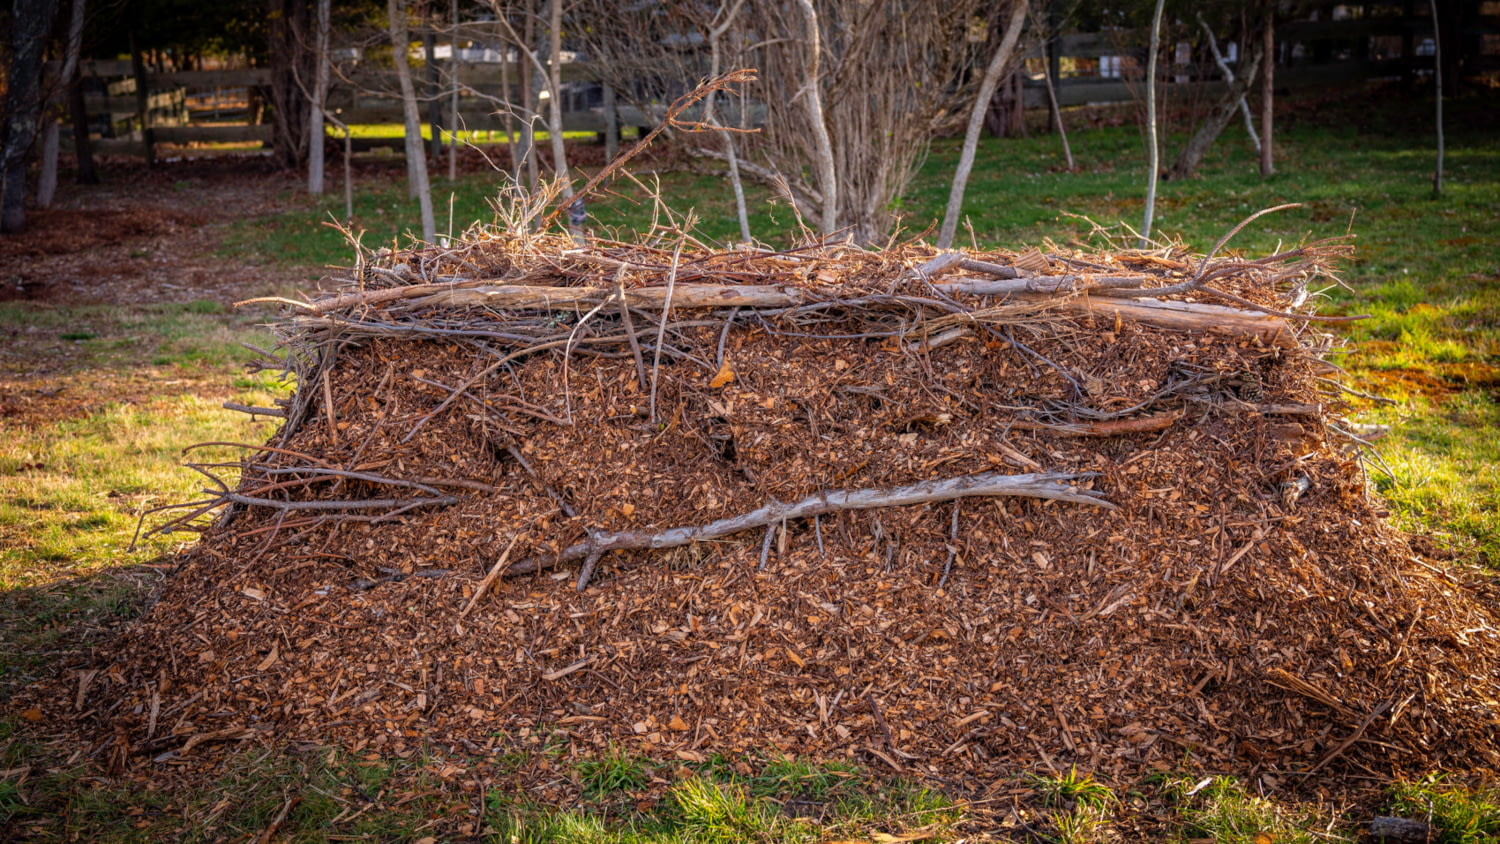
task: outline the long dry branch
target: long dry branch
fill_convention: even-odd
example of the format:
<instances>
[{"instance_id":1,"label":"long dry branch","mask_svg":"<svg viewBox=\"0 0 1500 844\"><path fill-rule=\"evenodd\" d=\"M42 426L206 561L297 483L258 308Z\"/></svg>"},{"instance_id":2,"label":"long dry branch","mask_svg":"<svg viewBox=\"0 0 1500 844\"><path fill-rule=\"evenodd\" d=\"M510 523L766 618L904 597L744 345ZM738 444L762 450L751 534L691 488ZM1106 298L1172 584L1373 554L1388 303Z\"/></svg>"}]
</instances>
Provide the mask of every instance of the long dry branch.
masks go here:
<instances>
[{"instance_id":1,"label":"long dry branch","mask_svg":"<svg viewBox=\"0 0 1500 844\"><path fill-rule=\"evenodd\" d=\"M753 511L701 525L686 525L654 532L638 531L592 531L589 538L552 555L536 556L515 563L506 570L506 576L529 573L577 561L593 559L610 551L672 548L718 538L745 531L846 510L858 510L941 502L975 496L1016 496L1047 499L1114 508L1100 493L1073 486L1071 482L1097 477L1097 473L1040 473L1013 475L987 472L879 489L826 490L790 503L770 502ZM580 577L580 588L587 583Z\"/></svg>"},{"instance_id":2,"label":"long dry branch","mask_svg":"<svg viewBox=\"0 0 1500 844\"><path fill-rule=\"evenodd\" d=\"M1093 287L1091 275L1023 279L982 279L961 277L931 285L943 294L1000 297L1022 301L1054 304L1060 310L1129 319L1156 326L1194 331L1217 328L1238 334L1254 336L1288 347L1296 343L1286 319L1256 311L1194 302L1145 298L1120 299L1109 296L1116 287ZM594 305L621 294L618 287L557 287L499 284L437 291L426 285L411 288L426 294L406 302L411 309L481 307L502 310L569 311ZM791 284L735 285L697 283L674 285L671 307L678 310L791 307L821 302L825 297L816 290ZM623 290L626 306L658 311L665 305L666 286L654 286ZM1125 277L1110 276L1103 280L1112 284Z\"/></svg>"}]
</instances>

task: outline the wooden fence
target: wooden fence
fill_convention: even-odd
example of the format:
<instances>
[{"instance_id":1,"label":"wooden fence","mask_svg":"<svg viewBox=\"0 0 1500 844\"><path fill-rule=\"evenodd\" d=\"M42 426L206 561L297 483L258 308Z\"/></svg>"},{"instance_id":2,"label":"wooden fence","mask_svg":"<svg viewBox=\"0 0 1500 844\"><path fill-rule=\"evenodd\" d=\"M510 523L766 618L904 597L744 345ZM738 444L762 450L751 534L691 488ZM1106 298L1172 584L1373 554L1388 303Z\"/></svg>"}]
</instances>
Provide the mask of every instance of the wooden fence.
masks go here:
<instances>
[{"instance_id":1,"label":"wooden fence","mask_svg":"<svg viewBox=\"0 0 1500 844\"><path fill-rule=\"evenodd\" d=\"M147 138L160 145L269 143L272 128L258 120L254 92L271 84L269 69L216 70L156 73L146 75L147 97L137 97L131 61L97 60L81 64L88 94L85 101L99 153L143 155L148 151ZM1432 57L1412 48L1430 29L1430 21L1408 15L1345 21L1292 21L1278 27L1277 87L1292 88L1333 85L1386 76L1410 76L1432 67ZM1053 42L1056 96L1062 107L1129 102L1142 96L1143 33L1118 31L1067 35ZM460 62L452 69L461 86L457 129L500 133L517 124L504 118L501 102L519 100L520 68L515 64ZM402 114L394 73L364 66L351 79L334 81L326 105L331 116L346 125L401 124ZM587 62L569 62L561 69L564 131L603 133L606 129L602 87ZM1171 94L1190 96L1223 88L1219 68L1190 53L1187 61L1165 64L1165 78ZM1026 108L1047 108L1040 50L1032 50L1022 82L1022 102ZM659 119L661 108L640 109L621 98L616 125L650 127ZM357 138L357 147L386 146L400 149L400 140ZM753 124L763 117L763 108L752 105L746 121ZM451 120L447 96L439 96L443 123ZM439 60L443 78L449 78L448 60ZM726 121L739 122L738 114L720 112ZM417 69L419 85L426 74Z\"/></svg>"}]
</instances>

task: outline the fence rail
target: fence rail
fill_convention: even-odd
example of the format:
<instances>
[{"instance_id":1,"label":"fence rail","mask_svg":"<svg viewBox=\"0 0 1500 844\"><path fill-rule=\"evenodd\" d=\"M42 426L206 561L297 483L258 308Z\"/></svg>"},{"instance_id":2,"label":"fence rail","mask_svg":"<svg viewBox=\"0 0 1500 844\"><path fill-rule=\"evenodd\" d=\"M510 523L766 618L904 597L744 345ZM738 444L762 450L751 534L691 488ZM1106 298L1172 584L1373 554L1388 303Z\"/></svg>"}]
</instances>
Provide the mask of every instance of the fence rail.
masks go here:
<instances>
[{"instance_id":1,"label":"fence rail","mask_svg":"<svg viewBox=\"0 0 1500 844\"><path fill-rule=\"evenodd\" d=\"M130 60L83 60L80 70L94 93L85 98L85 106L101 136L97 148L105 153L148 154L147 137L156 143L267 143L271 138L271 127L252 123L263 111L255 106L256 93L272 83L271 71L264 68L178 71L148 74L144 115L135 93L136 81ZM1392 76L1410 76L1432 69L1433 58L1411 48L1413 41L1430 34L1430 21L1420 16L1390 16L1341 21L1292 21L1278 26L1277 86L1292 89ZM1105 32L1067 34L1051 43L1049 52L1070 69L1053 79L1061 107L1131 102L1142 96L1139 61L1145 34L1131 29ZM445 79L457 79L460 89L457 129L494 132L518 125L501 113L502 101L518 101L521 67L510 52L490 50L506 61L477 63L439 59ZM394 73L364 65L348 79L335 79L328 94L327 112L345 125L402 123L403 119ZM564 131L603 133L607 125L597 73L586 61L572 61L561 67ZM1167 65L1165 80L1171 91L1191 97L1223 89L1219 69L1197 55L1197 61ZM1039 64L1042 54L1036 48L1028 55L1032 72L1021 76L1021 101L1025 108L1049 107ZM622 96L616 126L653 126L662 110L628 105ZM1391 60L1376 41L1400 34L1407 44L1402 57ZM465 24L476 42L495 37L483 24ZM437 91L443 121L451 120L447 95ZM753 124L763 118L764 106L753 106L747 121ZM1326 61L1331 43L1341 44L1336 60ZM245 93L223 106L223 92ZM367 141L360 144L398 145L395 141ZM739 117L721 112L726 120L738 121ZM223 126L226 117L239 119ZM206 117L216 125L201 125Z\"/></svg>"}]
</instances>

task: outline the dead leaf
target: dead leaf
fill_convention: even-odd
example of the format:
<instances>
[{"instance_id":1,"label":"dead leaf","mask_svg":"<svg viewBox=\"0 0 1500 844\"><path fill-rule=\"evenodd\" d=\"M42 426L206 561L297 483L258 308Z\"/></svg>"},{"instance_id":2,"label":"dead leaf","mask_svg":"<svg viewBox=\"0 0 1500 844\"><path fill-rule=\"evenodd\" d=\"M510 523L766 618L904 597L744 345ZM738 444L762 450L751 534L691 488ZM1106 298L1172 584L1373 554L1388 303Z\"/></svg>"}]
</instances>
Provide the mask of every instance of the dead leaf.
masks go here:
<instances>
[{"instance_id":1,"label":"dead leaf","mask_svg":"<svg viewBox=\"0 0 1500 844\"><path fill-rule=\"evenodd\" d=\"M721 388L735 381L736 375L727 358L721 365L717 373L712 379L709 384L710 388L717 389Z\"/></svg>"},{"instance_id":2,"label":"dead leaf","mask_svg":"<svg viewBox=\"0 0 1500 844\"><path fill-rule=\"evenodd\" d=\"M43 714L40 708L33 707L22 712L20 717L31 722L38 722L42 720Z\"/></svg>"},{"instance_id":3,"label":"dead leaf","mask_svg":"<svg viewBox=\"0 0 1500 844\"><path fill-rule=\"evenodd\" d=\"M671 719L668 725L668 729L675 731L686 731L691 728L680 716L674 715Z\"/></svg>"},{"instance_id":4,"label":"dead leaf","mask_svg":"<svg viewBox=\"0 0 1500 844\"><path fill-rule=\"evenodd\" d=\"M265 594L262 590L251 587L242 590L241 594L253 600L262 601L266 598Z\"/></svg>"}]
</instances>

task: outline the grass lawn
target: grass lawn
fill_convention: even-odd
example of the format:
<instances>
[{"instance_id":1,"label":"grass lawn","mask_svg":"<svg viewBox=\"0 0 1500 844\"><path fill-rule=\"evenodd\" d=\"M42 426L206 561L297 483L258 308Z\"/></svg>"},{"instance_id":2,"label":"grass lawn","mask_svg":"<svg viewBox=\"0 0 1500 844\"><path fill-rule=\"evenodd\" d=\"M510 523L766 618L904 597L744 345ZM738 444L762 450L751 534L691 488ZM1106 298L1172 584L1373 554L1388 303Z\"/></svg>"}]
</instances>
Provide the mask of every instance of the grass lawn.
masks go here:
<instances>
[{"instance_id":1,"label":"grass lawn","mask_svg":"<svg viewBox=\"0 0 1500 844\"><path fill-rule=\"evenodd\" d=\"M1354 841L1358 816L1342 805L1277 803L1247 783L1178 772L1137 783L1099 783L1080 772L1022 771L1000 789L1005 806L960 803L915 783L885 780L865 769L772 755L689 763L613 754L574 762L560 760L549 734L506 737L507 753L485 759L384 758L329 749L231 755L214 776L183 794L149 778L97 778L23 738L28 712L0 717L0 827L47 840L219 840L239 838L420 840L441 834L486 841L908 841L990 834L1003 840L1136 841L1143 817L1183 841ZM1446 193L1431 196L1430 103L1402 98L1289 103L1277 120L1277 175L1262 180L1240 126L1231 127L1194 180L1161 184L1155 234L1203 251L1253 210L1292 201L1304 207L1261 219L1231 245L1253 255L1308 237L1355 233L1358 252L1325 307L1373 317L1340 329L1354 347L1343 359L1358 389L1395 399L1393 405L1362 404L1359 422L1390 429L1377 446L1390 475L1371 470L1401 524L1435 534L1465 564L1500 568L1500 159L1496 115L1483 98L1450 101ZM141 511L190 499L198 483L174 464L183 445L204 440L260 441L271 428L217 408L222 399L267 405L282 389L267 376L240 375L242 339L264 344L255 319L205 304L121 308L0 306L0 328L48 346L55 382L94 396L64 416L0 424L0 697L138 614L180 537L156 537L134 552L127 549ZM1145 159L1141 132L1130 125L1073 129L1078 172L1065 172L1056 136L983 141L965 207L977 247L1088 243L1095 226L1140 225ZM323 222L344 212L338 191L319 201L288 194L281 213L244 220L229 229L220 251L241 261L315 268L348 263L348 245ZM1493 841L1500 837L1500 792L1493 786L1432 779L1387 785L1379 808L1442 822L1450 841ZM661 172L660 195L711 241L737 238L730 191L715 175ZM416 207L393 177L358 185L354 223L367 245L401 240L415 227ZM940 140L898 207L910 235L925 229L942 211L958 141ZM457 233L473 220L490 220L499 173L435 183L440 232ZM613 195L589 203L593 226L628 231L647 224L653 207L639 188L619 181ZM750 188L753 232L768 243L786 243L795 219L760 188ZM533 793L515 788L518 775L543 770L558 789ZM1179 133L1163 145L1169 158L1183 143Z\"/></svg>"}]
</instances>

